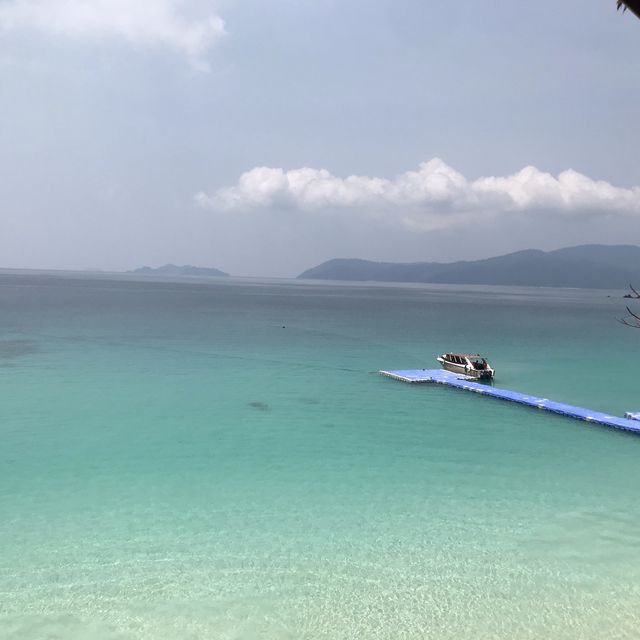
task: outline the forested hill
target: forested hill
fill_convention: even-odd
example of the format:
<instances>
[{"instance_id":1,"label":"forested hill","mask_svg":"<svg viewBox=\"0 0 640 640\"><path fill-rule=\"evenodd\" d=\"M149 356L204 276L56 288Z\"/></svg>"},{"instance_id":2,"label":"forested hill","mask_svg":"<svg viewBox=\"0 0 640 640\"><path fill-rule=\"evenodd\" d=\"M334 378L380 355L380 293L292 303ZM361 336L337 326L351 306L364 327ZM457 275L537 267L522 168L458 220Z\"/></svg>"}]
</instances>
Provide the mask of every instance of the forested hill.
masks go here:
<instances>
[{"instance_id":1,"label":"forested hill","mask_svg":"<svg viewBox=\"0 0 640 640\"><path fill-rule=\"evenodd\" d=\"M445 263L429 262L407 263L385 263L354 259L333 259L300 274L299 278L333 280L398 282L415 282L453 284L479 284L624 289L631 283L640 283L640 247L632 245L583 245L546 252L537 250L526 250L482 260Z\"/></svg>"}]
</instances>

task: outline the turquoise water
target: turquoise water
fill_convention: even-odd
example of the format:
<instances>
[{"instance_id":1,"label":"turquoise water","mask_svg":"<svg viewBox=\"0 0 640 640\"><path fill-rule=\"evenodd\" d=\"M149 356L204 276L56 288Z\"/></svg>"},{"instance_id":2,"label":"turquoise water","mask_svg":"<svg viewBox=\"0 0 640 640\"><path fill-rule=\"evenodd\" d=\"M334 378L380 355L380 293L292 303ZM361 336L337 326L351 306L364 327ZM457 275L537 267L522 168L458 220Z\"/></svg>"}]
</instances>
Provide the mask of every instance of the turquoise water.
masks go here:
<instances>
[{"instance_id":1,"label":"turquoise water","mask_svg":"<svg viewBox=\"0 0 640 640\"><path fill-rule=\"evenodd\" d=\"M618 414L640 408L636 364L640 355L640 333L615 323L624 308L620 293L480 287L390 286L255 281L168 282L0 273L0 637L11 639L422 639L637 638L640 634L640 437L440 387L405 385L376 375L378 368L433 367L435 354L451 349L483 351L496 368L498 385Z\"/></svg>"}]
</instances>

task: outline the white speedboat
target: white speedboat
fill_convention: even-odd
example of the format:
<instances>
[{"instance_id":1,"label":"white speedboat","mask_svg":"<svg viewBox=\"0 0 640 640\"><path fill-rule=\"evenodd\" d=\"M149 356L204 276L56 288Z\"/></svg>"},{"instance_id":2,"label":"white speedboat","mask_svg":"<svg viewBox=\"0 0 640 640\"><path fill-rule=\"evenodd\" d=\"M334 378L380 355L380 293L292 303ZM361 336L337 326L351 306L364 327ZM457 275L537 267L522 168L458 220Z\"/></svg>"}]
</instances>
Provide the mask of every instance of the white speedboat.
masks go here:
<instances>
[{"instance_id":1,"label":"white speedboat","mask_svg":"<svg viewBox=\"0 0 640 640\"><path fill-rule=\"evenodd\" d=\"M437 360L443 368L451 372L479 379L493 379L495 372L486 359L479 354L445 353L438 357Z\"/></svg>"}]
</instances>

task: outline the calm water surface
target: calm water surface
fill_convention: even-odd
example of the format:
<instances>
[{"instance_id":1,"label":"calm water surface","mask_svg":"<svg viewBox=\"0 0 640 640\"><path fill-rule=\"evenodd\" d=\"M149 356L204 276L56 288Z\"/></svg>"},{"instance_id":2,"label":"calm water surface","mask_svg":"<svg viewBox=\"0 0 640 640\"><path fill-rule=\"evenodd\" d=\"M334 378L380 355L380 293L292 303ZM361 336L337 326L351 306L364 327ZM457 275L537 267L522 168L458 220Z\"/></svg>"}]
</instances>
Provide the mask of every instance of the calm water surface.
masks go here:
<instances>
[{"instance_id":1,"label":"calm water surface","mask_svg":"<svg viewBox=\"0 0 640 640\"><path fill-rule=\"evenodd\" d=\"M450 348L489 354L499 385L618 414L640 408L636 362L640 360L640 333L615 323L625 306L620 293L486 287L400 286L221 280L179 282L3 273L0 282L0 637L13 640L326 639L432 639L636 638L640 636L640 438L442 387L404 385L376 375L377 369L434 367L434 356Z\"/></svg>"}]
</instances>

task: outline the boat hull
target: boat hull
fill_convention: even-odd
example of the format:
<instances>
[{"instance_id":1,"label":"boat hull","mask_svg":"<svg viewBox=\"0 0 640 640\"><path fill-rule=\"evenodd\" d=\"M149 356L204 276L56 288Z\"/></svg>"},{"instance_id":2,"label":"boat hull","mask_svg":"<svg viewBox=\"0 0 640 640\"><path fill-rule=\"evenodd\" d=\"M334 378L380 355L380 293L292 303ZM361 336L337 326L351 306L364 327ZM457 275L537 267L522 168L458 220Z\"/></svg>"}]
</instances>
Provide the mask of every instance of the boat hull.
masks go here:
<instances>
[{"instance_id":1,"label":"boat hull","mask_svg":"<svg viewBox=\"0 0 640 640\"><path fill-rule=\"evenodd\" d=\"M445 370L461 375L480 380L489 380L493 379L494 371L490 369L479 370L460 364L450 362L439 356L437 360Z\"/></svg>"}]
</instances>

